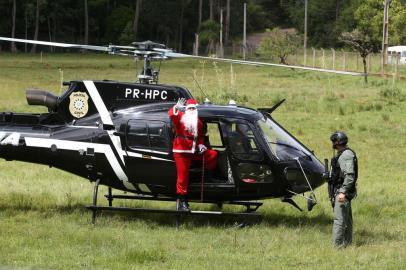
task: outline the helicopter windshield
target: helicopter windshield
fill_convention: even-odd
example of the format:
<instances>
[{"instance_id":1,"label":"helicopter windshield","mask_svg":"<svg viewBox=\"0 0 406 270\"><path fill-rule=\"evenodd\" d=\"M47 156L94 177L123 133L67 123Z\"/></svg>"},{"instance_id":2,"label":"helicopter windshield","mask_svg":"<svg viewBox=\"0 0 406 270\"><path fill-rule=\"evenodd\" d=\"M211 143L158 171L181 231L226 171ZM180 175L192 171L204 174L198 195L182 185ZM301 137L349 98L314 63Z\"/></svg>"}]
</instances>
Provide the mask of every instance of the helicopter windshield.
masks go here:
<instances>
[{"instance_id":1,"label":"helicopter windshield","mask_svg":"<svg viewBox=\"0 0 406 270\"><path fill-rule=\"evenodd\" d=\"M287 160L291 160L300 157L313 155L295 139L284 130L278 125L269 118L264 118L257 121L257 122L263 133L267 142L269 147L274 155L281 161Z\"/></svg>"}]
</instances>

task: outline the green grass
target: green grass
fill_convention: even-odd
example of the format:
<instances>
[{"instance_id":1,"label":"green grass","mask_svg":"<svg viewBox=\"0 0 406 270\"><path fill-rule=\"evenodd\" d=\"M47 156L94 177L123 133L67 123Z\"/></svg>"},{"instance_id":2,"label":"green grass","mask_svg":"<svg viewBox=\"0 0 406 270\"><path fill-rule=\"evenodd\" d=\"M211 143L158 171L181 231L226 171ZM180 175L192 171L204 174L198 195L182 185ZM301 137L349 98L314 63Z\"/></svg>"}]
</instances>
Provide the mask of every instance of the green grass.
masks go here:
<instances>
[{"instance_id":1,"label":"green grass","mask_svg":"<svg viewBox=\"0 0 406 270\"><path fill-rule=\"evenodd\" d=\"M199 99L203 96L193 80L193 73L213 102L225 104L231 97L240 104L255 107L270 106L282 98L288 99L274 114L275 119L315 152L320 159L331 157L332 152L328 137L335 129L343 129L349 134L351 147L357 151L360 163L359 196L353 203L354 225L354 245L344 250L336 251L331 244L332 211L327 199L325 185L315 191L319 202L312 212L300 212L278 200L266 200L260 211L264 217L260 224L242 229L233 228L234 221L202 218L187 218L178 231L173 218L161 215L110 214L106 213L99 217L96 226L90 225L90 213L83 207L91 202L92 185L86 180L58 170L34 164L0 161L0 267L52 269L284 269L288 268L315 269L403 269L406 264L406 199L406 178L404 158L406 154L406 83L373 77L366 86L362 78L282 69L233 65L233 77L230 73L230 65L206 63L187 61L171 61L162 64L161 83L184 85ZM135 76L133 61L127 58L88 54L70 54L44 55L41 63L40 55L22 55L0 54L0 111L45 112L44 108L26 105L25 88L38 88L50 90L56 94L60 93L60 67L63 71L63 80L104 79L133 81ZM124 205L174 208L174 203L140 202L124 202L116 205ZM192 205L193 208L210 209L215 206ZM305 209L305 202L297 197L297 202ZM240 208L229 206L228 211Z\"/></svg>"}]
</instances>

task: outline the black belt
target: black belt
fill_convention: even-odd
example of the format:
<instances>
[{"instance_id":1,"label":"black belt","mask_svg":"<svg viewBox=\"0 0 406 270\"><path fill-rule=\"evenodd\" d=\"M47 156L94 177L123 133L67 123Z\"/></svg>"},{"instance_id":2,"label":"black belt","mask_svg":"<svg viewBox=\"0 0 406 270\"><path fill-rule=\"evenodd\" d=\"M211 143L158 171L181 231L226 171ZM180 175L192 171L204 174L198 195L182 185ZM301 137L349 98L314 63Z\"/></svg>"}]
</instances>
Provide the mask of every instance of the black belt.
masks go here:
<instances>
[{"instance_id":1,"label":"black belt","mask_svg":"<svg viewBox=\"0 0 406 270\"><path fill-rule=\"evenodd\" d=\"M185 136L177 134L174 136L177 137L191 140L195 140L195 137L189 136Z\"/></svg>"}]
</instances>

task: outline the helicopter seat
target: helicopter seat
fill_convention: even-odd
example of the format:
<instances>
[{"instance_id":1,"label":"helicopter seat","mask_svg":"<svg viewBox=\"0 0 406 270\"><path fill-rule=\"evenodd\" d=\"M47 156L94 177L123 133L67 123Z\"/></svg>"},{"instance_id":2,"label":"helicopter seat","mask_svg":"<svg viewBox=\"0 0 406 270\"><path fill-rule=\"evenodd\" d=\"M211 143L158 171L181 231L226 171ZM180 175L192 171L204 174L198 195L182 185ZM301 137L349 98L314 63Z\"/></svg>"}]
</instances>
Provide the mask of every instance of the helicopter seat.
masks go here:
<instances>
[{"instance_id":1,"label":"helicopter seat","mask_svg":"<svg viewBox=\"0 0 406 270\"><path fill-rule=\"evenodd\" d=\"M251 149L249 142L249 139L244 135L238 132L231 132L229 135L229 144L232 152L236 154L249 154Z\"/></svg>"}]
</instances>

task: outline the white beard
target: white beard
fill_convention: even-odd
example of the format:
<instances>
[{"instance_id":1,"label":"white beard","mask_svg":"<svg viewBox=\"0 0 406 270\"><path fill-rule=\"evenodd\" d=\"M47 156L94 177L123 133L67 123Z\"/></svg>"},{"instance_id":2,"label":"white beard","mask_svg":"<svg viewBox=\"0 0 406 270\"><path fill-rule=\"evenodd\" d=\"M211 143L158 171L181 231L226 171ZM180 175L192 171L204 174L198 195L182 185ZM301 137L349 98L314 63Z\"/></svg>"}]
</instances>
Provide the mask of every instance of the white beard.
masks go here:
<instances>
[{"instance_id":1,"label":"white beard","mask_svg":"<svg viewBox=\"0 0 406 270\"><path fill-rule=\"evenodd\" d=\"M197 110L191 111L186 110L185 114L183 115L181 119L181 123L183 123L185 127L185 130L189 132L194 136L197 137L198 133L198 115Z\"/></svg>"}]
</instances>

